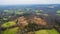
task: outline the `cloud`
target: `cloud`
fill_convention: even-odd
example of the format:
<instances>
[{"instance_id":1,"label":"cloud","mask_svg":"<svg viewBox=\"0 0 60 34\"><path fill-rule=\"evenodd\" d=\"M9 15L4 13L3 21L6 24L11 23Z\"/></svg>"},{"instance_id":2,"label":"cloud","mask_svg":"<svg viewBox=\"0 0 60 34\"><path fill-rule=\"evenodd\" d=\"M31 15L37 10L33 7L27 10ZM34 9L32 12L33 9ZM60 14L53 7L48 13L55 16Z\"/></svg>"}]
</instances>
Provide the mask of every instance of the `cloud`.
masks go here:
<instances>
[{"instance_id":1,"label":"cloud","mask_svg":"<svg viewBox=\"0 0 60 34\"><path fill-rule=\"evenodd\" d=\"M0 5L6 5L17 4L60 4L60 0L0 0Z\"/></svg>"}]
</instances>

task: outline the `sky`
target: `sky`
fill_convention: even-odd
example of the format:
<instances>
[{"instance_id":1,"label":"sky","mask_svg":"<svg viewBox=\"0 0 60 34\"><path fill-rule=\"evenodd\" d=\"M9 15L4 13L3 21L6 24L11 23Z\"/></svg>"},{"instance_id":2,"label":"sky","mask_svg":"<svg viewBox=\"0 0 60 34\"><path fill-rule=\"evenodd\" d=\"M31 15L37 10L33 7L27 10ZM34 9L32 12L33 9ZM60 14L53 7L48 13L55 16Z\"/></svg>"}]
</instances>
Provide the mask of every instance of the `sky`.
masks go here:
<instances>
[{"instance_id":1,"label":"sky","mask_svg":"<svg viewBox=\"0 0 60 34\"><path fill-rule=\"evenodd\" d=\"M0 0L0 5L11 5L22 4L60 4L60 0Z\"/></svg>"}]
</instances>

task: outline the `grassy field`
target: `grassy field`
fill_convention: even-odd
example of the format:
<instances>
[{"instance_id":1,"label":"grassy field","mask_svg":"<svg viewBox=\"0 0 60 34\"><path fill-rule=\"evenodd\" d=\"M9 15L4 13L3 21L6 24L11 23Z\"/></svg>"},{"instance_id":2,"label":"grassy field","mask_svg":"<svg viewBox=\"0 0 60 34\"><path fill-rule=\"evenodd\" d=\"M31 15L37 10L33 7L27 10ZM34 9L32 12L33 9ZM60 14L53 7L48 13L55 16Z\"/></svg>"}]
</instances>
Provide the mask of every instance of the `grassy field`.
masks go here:
<instances>
[{"instance_id":1,"label":"grassy field","mask_svg":"<svg viewBox=\"0 0 60 34\"><path fill-rule=\"evenodd\" d=\"M11 28L6 30L1 33L3 34L16 34L18 30L18 27L14 27L16 28ZM8 22L7 22L3 24L2 25L3 28L6 28L12 26L16 24L14 21L10 21Z\"/></svg>"},{"instance_id":2,"label":"grassy field","mask_svg":"<svg viewBox=\"0 0 60 34\"><path fill-rule=\"evenodd\" d=\"M35 34L60 34L54 29L50 29L52 30L43 30L35 31ZM1 34L16 34L18 31L18 27L13 28L9 29L8 29L2 32L4 33Z\"/></svg>"},{"instance_id":3,"label":"grassy field","mask_svg":"<svg viewBox=\"0 0 60 34\"><path fill-rule=\"evenodd\" d=\"M45 29L47 30L43 30L35 31L35 34L60 34L54 29L50 29L52 30ZM11 28L6 30L1 33L3 34L16 34L17 33L19 28L17 27L13 27L15 28ZM2 23L2 27L4 27L4 28L12 26L16 24L14 21L11 21L7 22L3 24Z\"/></svg>"},{"instance_id":4,"label":"grassy field","mask_svg":"<svg viewBox=\"0 0 60 34\"><path fill-rule=\"evenodd\" d=\"M35 31L35 34L60 34L54 29L50 29L52 30L43 30Z\"/></svg>"},{"instance_id":5,"label":"grassy field","mask_svg":"<svg viewBox=\"0 0 60 34\"><path fill-rule=\"evenodd\" d=\"M16 34L18 31L18 27L16 27L14 28L8 29L2 32L2 34Z\"/></svg>"},{"instance_id":6,"label":"grassy field","mask_svg":"<svg viewBox=\"0 0 60 34\"><path fill-rule=\"evenodd\" d=\"M3 24L2 25L3 28L9 27L14 25L17 24L13 21L8 21L10 22L7 22Z\"/></svg>"}]
</instances>

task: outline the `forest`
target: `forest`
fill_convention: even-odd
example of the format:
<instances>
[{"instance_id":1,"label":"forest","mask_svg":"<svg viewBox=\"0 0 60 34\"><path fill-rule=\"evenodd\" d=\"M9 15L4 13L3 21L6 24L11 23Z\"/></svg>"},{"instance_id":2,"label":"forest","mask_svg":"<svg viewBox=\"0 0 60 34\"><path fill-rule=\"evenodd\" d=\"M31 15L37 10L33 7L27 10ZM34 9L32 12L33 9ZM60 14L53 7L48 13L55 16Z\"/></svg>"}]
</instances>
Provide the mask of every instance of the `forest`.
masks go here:
<instances>
[{"instance_id":1,"label":"forest","mask_svg":"<svg viewBox=\"0 0 60 34\"><path fill-rule=\"evenodd\" d=\"M60 6L59 8L60 4L50 4L48 5L15 5L11 6L13 5L9 6L0 6L0 34L60 34Z\"/></svg>"}]
</instances>

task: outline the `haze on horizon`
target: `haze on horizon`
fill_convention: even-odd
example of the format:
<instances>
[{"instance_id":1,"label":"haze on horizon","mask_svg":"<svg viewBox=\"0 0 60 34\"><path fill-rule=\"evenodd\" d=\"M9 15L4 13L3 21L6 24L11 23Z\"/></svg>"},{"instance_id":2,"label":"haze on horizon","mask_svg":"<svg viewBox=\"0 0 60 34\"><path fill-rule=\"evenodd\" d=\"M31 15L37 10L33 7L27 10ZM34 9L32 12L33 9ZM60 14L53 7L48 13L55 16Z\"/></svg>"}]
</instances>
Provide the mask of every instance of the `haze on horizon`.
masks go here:
<instances>
[{"instance_id":1,"label":"haze on horizon","mask_svg":"<svg viewBox=\"0 0 60 34\"><path fill-rule=\"evenodd\" d=\"M0 0L0 5L12 5L23 4L60 4L60 0Z\"/></svg>"}]
</instances>

